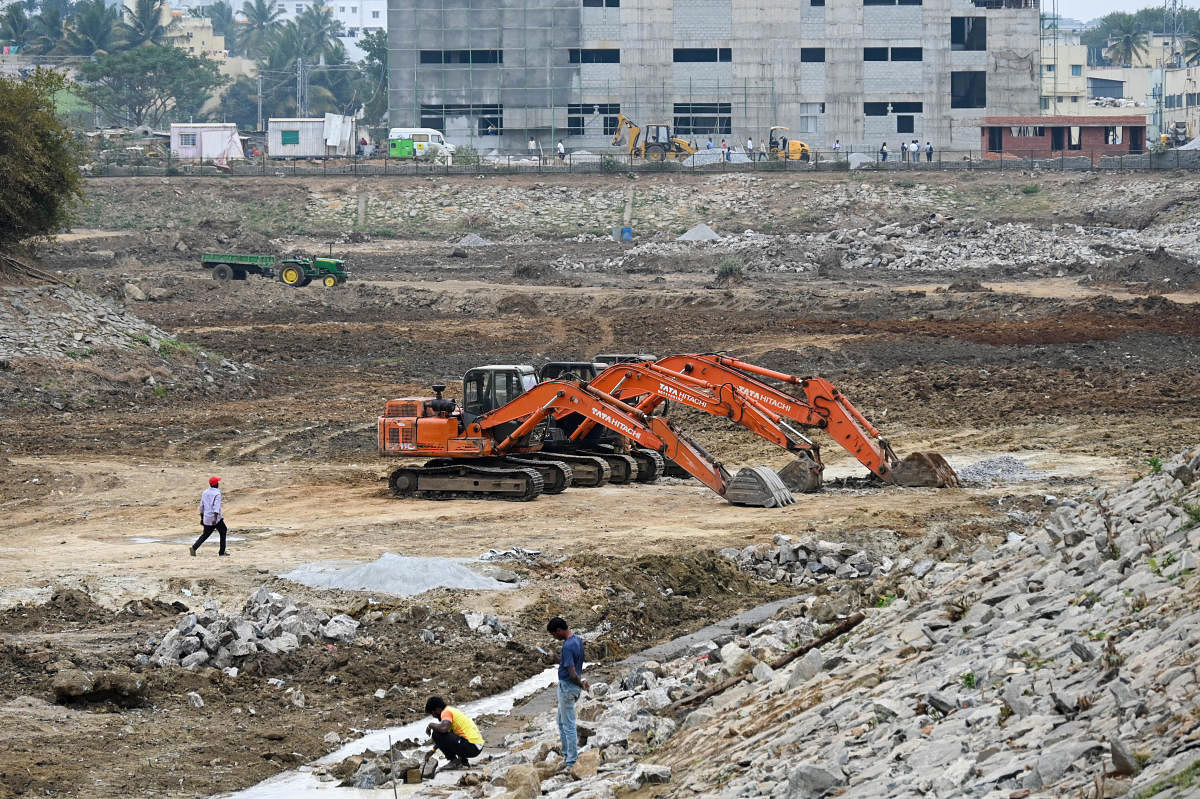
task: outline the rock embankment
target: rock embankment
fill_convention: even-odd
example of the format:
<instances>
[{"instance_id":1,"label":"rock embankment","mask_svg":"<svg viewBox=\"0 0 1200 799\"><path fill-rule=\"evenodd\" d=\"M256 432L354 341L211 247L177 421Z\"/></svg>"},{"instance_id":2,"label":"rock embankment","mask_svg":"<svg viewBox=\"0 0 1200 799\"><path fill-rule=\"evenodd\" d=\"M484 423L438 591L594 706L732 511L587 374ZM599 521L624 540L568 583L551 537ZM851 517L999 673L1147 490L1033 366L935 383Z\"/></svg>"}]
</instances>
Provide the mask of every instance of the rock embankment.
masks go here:
<instances>
[{"instance_id":1,"label":"rock embankment","mask_svg":"<svg viewBox=\"0 0 1200 799\"><path fill-rule=\"evenodd\" d=\"M598 685L579 704L580 730L587 743L574 774L557 773L555 718L548 713L505 741L503 753L479 774L464 777L460 796L489 796L502 784L516 797L529 781L553 799L594 799L660 780L655 796L774 797L932 797L1195 796L1200 787L1200 587L1196 551L1200 546L1200 445L1151 467L1156 471L1121 490L1104 490L1056 502L1049 514L991 552L974 552L968 561L893 565L907 573L902 595L883 607L863 610L867 620L835 640L776 669L768 665L821 631L811 611L821 600L810 596L807 615L791 610L737 640L704 643L676 661L640 664L614 685Z\"/></svg>"}]
</instances>

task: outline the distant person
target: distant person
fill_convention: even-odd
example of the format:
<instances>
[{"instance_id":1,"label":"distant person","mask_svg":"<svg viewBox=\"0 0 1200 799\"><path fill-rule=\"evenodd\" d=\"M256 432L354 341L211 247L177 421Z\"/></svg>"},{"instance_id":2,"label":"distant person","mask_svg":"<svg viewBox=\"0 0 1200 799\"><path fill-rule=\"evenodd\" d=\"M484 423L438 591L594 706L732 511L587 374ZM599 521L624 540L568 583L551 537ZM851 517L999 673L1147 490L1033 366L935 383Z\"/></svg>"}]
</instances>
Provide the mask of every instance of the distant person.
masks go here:
<instances>
[{"instance_id":1,"label":"distant person","mask_svg":"<svg viewBox=\"0 0 1200 799\"><path fill-rule=\"evenodd\" d=\"M537 154L537 143L535 139L531 137L528 142L528 154L530 158L536 158Z\"/></svg>"},{"instance_id":2,"label":"distant person","mask_svg":"<svg viewBox=\"0 0 1200 799\"><path fill-rule=\"evenodd\" d=\"M906 163L907 159L908 149L908 145L907 141L902 140L901 147L901 161Z\"/></svg>"},{"instance_id":3,"label":"distant person","mask_svg":"<svg viewBox=\"0 0 1200 799\"><path fill-rule=\"evenodd\" d=\"M202 493L200 511L203 532L197 540L190 548L190 555L195 556L198 549L215 529L220 535L219 556L227 556L226 546L227 528L223 518L222 507L222 496L219 488L220 478L212 475L209 479L209 488Z\"/></svg>"},{"instance_id":4,"label":"distant person","mask_svg":"<svg viewBox=\"0 0 1200 799\"><path fill-rule=\"evenodd\" d=\"M469 759L480 755L485 744L484 740L477 726L465 713L454 707L449 705L439 696L430 696L425 707L426 712L439 720L426 725L426 734L431 736L435 747L425 756L425 762L432 758L435 751L440 750L448 760L448 769L469 768Z\"/></svg>"},{"instance_id":5,"label":"distant person","mask_svg":"<svg viewBox=\"0 0 1200 799\"><path fill-rule=\"evenodd\" d=\"M748 136L746 142L746 147L745 152L749 158L753 159L754 155L754 146L753 142L752 137Z\"/></svg>"},{"instance_id":6,"label":"distant person","mask_svg":"<svg viewBox=\"0 0 1200 799\"><path fill-rule=\"evenodd\" d=\"M840 139L836 139L832 148L836 159L840 153L841 148Z\"/></svg>"},{"instance_id":7,"label":"distant person","mask_svg":"<svg viewBox=\"0 0 1200 799\"><path fill-rule=\"evenodd\" d=\"M758 156L758 160L761 161L766 159L768 154L767 150L767 146L765 140L760 140L759 147Z\"/></svg>"},{"instance_id":8,"label":"distant person","mask_svg":"<svg viewBox=\"0 0 1200 799\"><path fill-rule=\"evenodd\" d=\"M881 163L887 161L888 153L886 142L883 142L880 149L879 154Z\"/></svg>"},{"instance_id":9,"label":"distant person","mask_svg":"<svg viewBox=\"0 0 1200 799\"><path fill-rule=\"evenodd\" d=\"M914 163L919 163L920 161L921 146L918 138L914 138L910 146L910 154L911 158Z\"/></svg>"},{"instance_id":10,"label":"distant person","mask_svg":"<svg viewBox=\"0 0 1200 799\"><path fill-rule=\"evenodd\" d=\"M565 147L563 142L560 138L557 143L556 147L557 157L560 162L564 161L566 153Z\"/></svg>"},{"instance_id":11,"label":"distant person","mask_svg":"<svg viewBox=\"0 0 1200 799\"><path fill-rule=\"evenodd\" d=\"M558 713L557 720L564 763L562 769L567 770L574 766L578 758L578 738L576 724L576 704L583 690L589 689L589 684L581 677L584 660L584 646L582 640L570 630L565 620L559 617L549 619L547 630L554 638L562 642L561 654L558 660Z\"/></svg>"},{"instance_id":12,"label":"distant person","mask_svg":"<svg viewBox=\"0 0 1200 799\"><path fill-rule=\"evenodd\" d=\"M712 139L710 135L707 140L706 145L706 150L710 150L714 149L714 144Z\"/></svg>"},{"instance_id":13,"label":"distant person","mask_svg":"<svg viewBox=\"0 0 1200 799\"><path fill-rule=\"evenodd\" d=\"M931 142L927 141L925 146L926 162L932 162L933 152L934 151Z\"/></svg>"}]
</instances>

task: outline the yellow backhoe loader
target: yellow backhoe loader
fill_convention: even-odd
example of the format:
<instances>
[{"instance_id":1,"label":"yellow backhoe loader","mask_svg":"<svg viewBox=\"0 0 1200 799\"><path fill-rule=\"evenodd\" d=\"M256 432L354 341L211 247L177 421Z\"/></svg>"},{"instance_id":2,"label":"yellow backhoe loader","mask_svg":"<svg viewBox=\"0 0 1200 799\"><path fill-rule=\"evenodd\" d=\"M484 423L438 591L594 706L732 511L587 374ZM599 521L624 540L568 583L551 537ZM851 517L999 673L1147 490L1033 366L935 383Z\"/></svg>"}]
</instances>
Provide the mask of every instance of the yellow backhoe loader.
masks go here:
<instances>
[{"instance_id":1,"label":"yellow backhoe loader","mask_svg":"<svg viewBox=\"0 0 1200 799\"><path fill-rule=\"evenodd\" d=\"M688 157L694 154L697 148L684 139L672 136L671 126L664 124L648 124L643 128L635 124L623 114L620 113L611 146L619 146L623 139L627 139L627 153L653 161L662 161L669 158L675 159Z\"/></svg>"},{"instance_id":2,"label":"yellow backhoe loader","mask_svg":"<svg viewBox=\"0 0 1200 799\"><path fill-rule=\"evenodd\" d=\"M769 131L768 145L770 157L786 160L810 161L810 148L805 142L788 138L789 128L781 126L772 126Z\"/></svg>"}]
</instances>

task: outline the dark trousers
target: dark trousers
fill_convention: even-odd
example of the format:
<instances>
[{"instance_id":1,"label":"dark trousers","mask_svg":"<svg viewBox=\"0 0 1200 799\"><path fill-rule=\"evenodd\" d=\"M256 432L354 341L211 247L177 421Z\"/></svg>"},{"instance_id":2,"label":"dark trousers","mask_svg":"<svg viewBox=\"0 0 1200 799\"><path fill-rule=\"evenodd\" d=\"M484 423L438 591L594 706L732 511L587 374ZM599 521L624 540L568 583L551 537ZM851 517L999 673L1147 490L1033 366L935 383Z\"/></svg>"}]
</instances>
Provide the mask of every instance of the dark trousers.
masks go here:
<instances>
[{"instance_id":1,"label":"dark trousers","mask_svg":"<svg viewBox=\"0 0 1200 799\"><path fill-rule=\"evenodd\" d=\"M435 745L447 759L459 758L464 760L478 756L482 752L482 748L472 743L450 731L444 732L432 730L432 738Z\"/></svg>"},{"instance_id":2,"label":"dark trousers","mask_svg":"<svg viewBox=\"0 0 1200 799\"><path fill-rule=\"evenodd\" d=\"M198 549L211 534L215 530L220 534L220 546L219 553L224 554L226 550L226 542L227 528L223 519L219 519L214 525L203 525L203 532L192 547L193 550Z\"/></svg>"}]
</instances>

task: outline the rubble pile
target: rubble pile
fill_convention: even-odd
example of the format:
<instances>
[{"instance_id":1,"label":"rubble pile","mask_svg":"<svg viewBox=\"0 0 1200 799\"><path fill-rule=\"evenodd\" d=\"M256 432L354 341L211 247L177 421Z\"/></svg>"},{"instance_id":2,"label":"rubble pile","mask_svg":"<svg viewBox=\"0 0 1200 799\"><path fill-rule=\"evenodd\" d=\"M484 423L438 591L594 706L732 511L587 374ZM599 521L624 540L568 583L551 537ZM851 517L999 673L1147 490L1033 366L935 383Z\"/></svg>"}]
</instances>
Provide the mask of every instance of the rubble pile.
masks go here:
<instances>
[{"instance_id":1,"label":"rubble pile","mask_svg":"<svg viewBox=\"0 0 1200 799\"><path fill-rule=\"evenodd\" d=\"M215 600L206 600L203 612L186 614L159 642L151 642L152 651L138 655L138 665L179 666L191 670L208 667L224 670L236 677L238 665L260 654L278 654L294 651L303 644L324 641L345 643L354 639L360 623L343 613L332 617L307 603L296 603L287 597L262 586L248 600L241 613L223 613Z\"/></svg>"},{"instance_id":2,"label":"rubble pile","mask_svg":"<svg viewBox=\"0 0 1200 799\"><path fill-rule=\"evenodd\" d=\"M35 287L5 287L0 295L0 357L31 356L59 358L97 348L137 349L146 348L158 352L164 342L172 340L171 335L130 313L96 297L65 286L43 285Z\"/></svg>"},{"instance_id":3,"label":"rubble pile","mask_svg":"<svg viewBox=\"0 0 1200 799\"><path fill-rule=\"evenodd\" d=\"M360 754L350 756L331 766L321 766L316 773L321 780L339 780L340 787L353 787L365 789L386 789L408 782L419 782L415 774L410 778L409 773L416 770L423 778L431 777L436 771L436 764L433 760L427 764L417 757L421 752L414 750L415 741L397 741L387 750L381 752L367 749Z\"/></svg>"},{"instance_id":4,"label":"rubble pile","mask_svg":"<svg viewBox=\"0 0 1200 799\"><path fill-rule=\"evenodd\" d=\"M719 554L738 564L742 569L765 579L802 585L819 583L831 579L858 579L887 575L897 568L901 570L912 568L921 575L935 563L931 559L915 565L910 559L902 558L898 563L891 558L838 543L819 540L794 544L789 536L777 533L773 538L773 547L764 544L722 549Z\"/></svg>"},{"instance_id":5,"label":"rubble pile","mask_svg":"<svg viewBox=\"0 0 1200 799\"><path fill-rule=\"evenodd\" d=\"M1200 445L1162 462L1161 469L1121 490L1100 489L1078 499L1059 501L1048 515L991 552L973 553L966 563L913 564L902 596L884 607L864 610L866 621L827 644L774 668L767 661L814 637L816 618L792 613L727 643L703 642L674 661L633 665L616 685L597 684L579 703L580 733L586 744L573 774L558 773L555 715L542 713L527 730L508 736L478 781L464 778L455 797L483 797L533 780L534 791L559 799L610 797L652 781L671 781L655 791L659 797L820 797L832 795L911 797L1192 796L1200 779L1200 716L1195 711L1200 694L1200 581L1196 551L1200 546Z\"/></svg>"}]
</instances>

